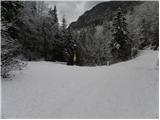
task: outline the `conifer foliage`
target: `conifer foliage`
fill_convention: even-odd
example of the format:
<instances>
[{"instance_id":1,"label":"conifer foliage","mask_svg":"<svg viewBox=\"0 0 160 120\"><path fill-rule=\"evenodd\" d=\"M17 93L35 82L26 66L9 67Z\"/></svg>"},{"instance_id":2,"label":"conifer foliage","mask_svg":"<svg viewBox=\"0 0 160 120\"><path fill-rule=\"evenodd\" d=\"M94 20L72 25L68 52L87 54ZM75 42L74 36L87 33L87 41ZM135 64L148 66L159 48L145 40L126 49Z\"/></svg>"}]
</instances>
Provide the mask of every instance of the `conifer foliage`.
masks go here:
<instances>
[{"instance_id":1,"label":"conifer foliage","mask_svg":"<svg viewBox=\"0 0 160 120\"><path fill-rule=\"evenodd\" d=\"M22 8L23 7L21 3L17 1L18 2L4 1L1 5L2 14L1 31L1 37L2 35L1 44L1 51L2 49L1 56L1 64L2 62L1 69L1 76L4 78L6 78L10 76L10 71L12 71L14 69L19 69L21 66L21 64L18 58L20 56L21 46L17 39L13 38L11 35L11 29L17 30L17 25L16 27L15 23L18 19L19 11L20 13L20 8Z\"/></svg>"},{"instance_id":2,"label":"conifer foliage","mask_svg":"<svg viewBox=\"0 0 160 120\"><path fill-rule=\"evenodd\" d=\"M114 58L118 59L116 60L120 60L122 61L126 60L130 58L131 50L131 41L128 36L128 32L127 27L126 19L122 12L121 8L118 8L118 11L113 21L113 29L112 31L113 39L112 39L110 44L111 52Z\"/></svg>"}]
</instances>

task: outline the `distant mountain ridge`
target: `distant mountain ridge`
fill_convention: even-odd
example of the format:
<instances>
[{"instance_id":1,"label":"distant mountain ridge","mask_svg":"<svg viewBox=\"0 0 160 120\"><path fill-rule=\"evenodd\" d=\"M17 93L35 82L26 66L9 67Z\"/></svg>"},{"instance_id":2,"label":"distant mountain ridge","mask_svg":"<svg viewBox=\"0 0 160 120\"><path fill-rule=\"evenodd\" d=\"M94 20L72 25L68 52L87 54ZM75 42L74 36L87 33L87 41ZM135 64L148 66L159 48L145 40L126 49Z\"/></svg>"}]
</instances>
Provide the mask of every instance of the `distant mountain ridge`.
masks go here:
<instances>
[{"instance_id":1,"label":"distant mountain ridge","mask_svg":"<svg viewBox=\"0 0 160 120\"><path fill-rule=\"evenodd\" d=\"M117 8L121 7L124 12L125 13L126 13L133 10L134 7L143 3L143 1L107 1L109 2L104 2L100 3L95 6L90 10L86 11L84 14L79 17L77 21L73 22L69 25L69 28L76 29L81 29L81 28L93 25L95 25L95 26L103 24L103 21L106 20L110 21L113 18L114 14L117 10Z\"/></svg>"}]
</instances>

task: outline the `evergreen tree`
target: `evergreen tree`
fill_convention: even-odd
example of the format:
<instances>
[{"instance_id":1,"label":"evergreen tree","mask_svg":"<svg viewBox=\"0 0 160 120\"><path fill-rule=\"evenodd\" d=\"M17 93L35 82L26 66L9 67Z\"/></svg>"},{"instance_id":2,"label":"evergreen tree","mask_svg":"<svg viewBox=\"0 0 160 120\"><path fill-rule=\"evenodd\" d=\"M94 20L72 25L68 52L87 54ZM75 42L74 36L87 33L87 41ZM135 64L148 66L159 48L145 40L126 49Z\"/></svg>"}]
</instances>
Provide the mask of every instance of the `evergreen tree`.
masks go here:
<instances>
[{"instance_id":1,"label":"evergreen tree","mask_svg":"<svg viewBox=\"0 0 160 120\"><path fill-rule=\"evenodd\" d=\"M131 42L128 36L127 26L126 19L122 12L120 8L119 8L115 18L114 17L113 24L113 28L112 32L113 38L111 41L110 48L111 46L111 52L114 58L121 61L126 60L130 57L131 51Z\"/></svg>"},{"instance_id":2,"label":"evergreen tree","mask_svg":"<svg viewBox=\"0 0 160 120\"><path fill-rule=\"evenodd\" d=\"M155 29L153 32L154 37L153 35L152 45L151 43L152 46L152 49L155 50L157 50L159 46L159 27L158 24L155 28Z\"/></svg>"},{"instance_id":3,"label":"evergreen tree","mask_svg":"<svg viewBox=\"0 0 160 120\"><path fill-rule=\"evenodd\" d=\"M40 14L37 14L37 2L33 1L25 1L24 3L23 1L23 6L24 6L22 10L21 11L21 15L18 20L16 24L18 25L18 29L17 31L13 30L15 31L14 35L18 34L17 35L19 40L23 47L22 48L22 53L25 58L25 60L37 60L43 57L43 38L43 32L44 34L42 27L43 29L43 25L44 17L46 20L44 21L48 21L47 20L46 16L40 16ZM41 12L43 12L42 10Z\"/></svg>"},{"instance_id":4,"label":"evergreen tree","mask_svg":"<svg viewBox=\"0 0 160 120\"><path fill-rule=\"evenodd\" d=\"M70 40L70 38L68 37L71 37L67 35L69 35L67 30L66 27L67 26L65 18L63 16L62 21L62 23L60 31L60 38L61 38L59 42L60 42L60 46L58 46L62 49L59 51L59 55L64 57L60 59L62 59L62 61L68 61L68 56L69 58L68 54L69 56L67 49L67 45Z\"/></svg>"},{"instance_id":5,"label":"evergreen tree","mask_svg":"<svg viewBox=\"0 0 160 120\"><path fill-rule=\"evenodd\" d=\"M57 24L57 28L58 27L58 23L57 10L56 6L54 6L54 9L50 8L49 12L49 16L50 14L53 20L53 22L52 20L53 24Z\"/></svg>"},{"instance_id":6,"label":"evergreen tree","mask_svg":"<svg viewBox=\"0 0 160 120\"><path fill-rule=\"evenodd\" d=\"M149 37L149 31L151 31L147 29L150 28L149 25L145 19L143 18L141 22L140 31L139 35L140 37L140 42L139 49L143 49L145 47L150 44Z\"/></svg>"},{"instance_id":7,"label":"evergreen tree","mask_svg":"<svg viewBox=\"0 0 160 120\"><path fill-rule=\"evenodd\" d=\"M33 16L37 16L37 5L36 1L29 2L32 3L30 5L31 9L30 9L32 13Z\"/></svg>"},{"instance_id":8,"label":"evergreen tree","mask_svg":"<svg viewBox=\"0 0 160 120\"><path fill-rule=\"evenodd\" d=\"M5 22L9 22L7 23L12 22L15 20L17 20L17 17L20 11L20 7L21 9L23 7L21 2L16 1L12 2L14 1L2 1L1 4L1 13L3 24Z\"/></svg>"},{"instance_id":9,"label":"evergreen tree","mask_svg":"<svg viewBox=\"0 0 160 120\"><path fill-rule=\"evenodd\" d=\"M68 64L69 65L73 65L74 63L73 59L74 57L74 53L75 47L74 47L76 44L75 40L73 38L72 30L70 29L68 29L66 34L66 38L67 38L65 42L65 55L67 58L66 57Z\"/></svg>"},{"instance_id":10,"label":"evergreen tree","mask_svg":"<svg viewBox=\"0 0 160 120\"><path fill-rule=\"evenodd\" d=\"M59 61L63 61L63 52L64 44L63 46L64 41L63 40L63 36L60 35L63 35L59 32L61 32L59 29L58 19L57 14L57 10L55 5L54 9L51 9L50 7L49 13L51 20L52 33L50 33L54 36L51 38L52 46L52 59L53 61L57 60Z\"/></svg>"},{"instance_id":11,"label":"evergreen tree","mask_svg":"<svg viewBox=\"0 0 160 120\"><path fill-rule=\"evenodd\" d=\"M54 19L55 23L58 23L57 10L56 6L54 6L54 11L53 9L54 15Z\"/></svg>"},{"instance_id":12,"label":"evergreen tree","mask_svg":"<svg viewBox=\"0 0 160 120\"><path fill-rule=\"evenodd\" d=\"M63 17L62 20L62 30L66 30L67 25L65 17Z\"/></svg>"}]
</instances>

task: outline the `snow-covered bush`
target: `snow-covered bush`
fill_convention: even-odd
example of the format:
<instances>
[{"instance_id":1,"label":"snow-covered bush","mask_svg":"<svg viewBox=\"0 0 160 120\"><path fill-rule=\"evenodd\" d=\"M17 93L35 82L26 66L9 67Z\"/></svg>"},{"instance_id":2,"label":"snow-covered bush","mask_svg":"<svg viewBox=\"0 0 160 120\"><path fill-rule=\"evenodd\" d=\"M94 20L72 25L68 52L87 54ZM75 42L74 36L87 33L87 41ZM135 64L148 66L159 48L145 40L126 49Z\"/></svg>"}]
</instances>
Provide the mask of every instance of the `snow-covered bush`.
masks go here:
<instances>
[{"instance_id":1,"label":"snow-covered bush","mask_svg":"<svg viewBox=\"0 0 160 120\"><path fill-rule=\"evenodd\" d=\"M1 27L1 76L2 78L6 78L10 76L10 73L12 70L19 69L21 68L22 64L19 59L20 54L21 50L21 45L18 40L12 37L11 36L11 30L9 29L16 29L15 21L17 20L17 16L19 12L19 9L22 7L20 3L19 2L3 1L2 0L1 7L2 18Z\"/></svg>"}]
</instances>

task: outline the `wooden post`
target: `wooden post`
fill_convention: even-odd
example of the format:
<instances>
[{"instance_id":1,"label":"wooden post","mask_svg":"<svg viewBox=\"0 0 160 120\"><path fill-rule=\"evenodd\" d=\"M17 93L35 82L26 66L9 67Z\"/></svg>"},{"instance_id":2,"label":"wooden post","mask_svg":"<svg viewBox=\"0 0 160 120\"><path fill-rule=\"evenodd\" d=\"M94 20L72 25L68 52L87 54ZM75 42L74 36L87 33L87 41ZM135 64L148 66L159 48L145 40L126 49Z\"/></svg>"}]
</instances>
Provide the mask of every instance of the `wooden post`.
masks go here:
<instances>
[{"instance_id":1,"label":"wooden post","mask_svg":"<svg viewBox=\"0 0 160 120\"><path fill-rule=\"evenodd\" d=\"M107 62L107 66L111 65L110 64L108 60Z\"/></svg>"},{"instance_id":2,"label":"wooden post","mask_svg":"<svg viewBox=\"0 0 160 120\"><path fill-rule=\"evenodd\" d=\"M131 60L133 56L133 48L131 48Z\"/></svg>"},{"instance_id":3,"label":"wooden post","mask_svg":"<svg viewBox=\"0 0 160 120\"><path fill-rule=\"evenodd\" d=\"M76 52L74 50L74 55L73 60L75 64L76 61Z\"/></svg>"},{"instance_id":4,"label":"wooden post","mask_svg":"<svg viewBox=\"0 0 160 120\"><path fill-rule=\"evenodd\" d=\"M75 64L77 60L76 51L76 46L78 45L74 44L74 53L73 60L73 64Z\"/></svg>"}]
</instances>

